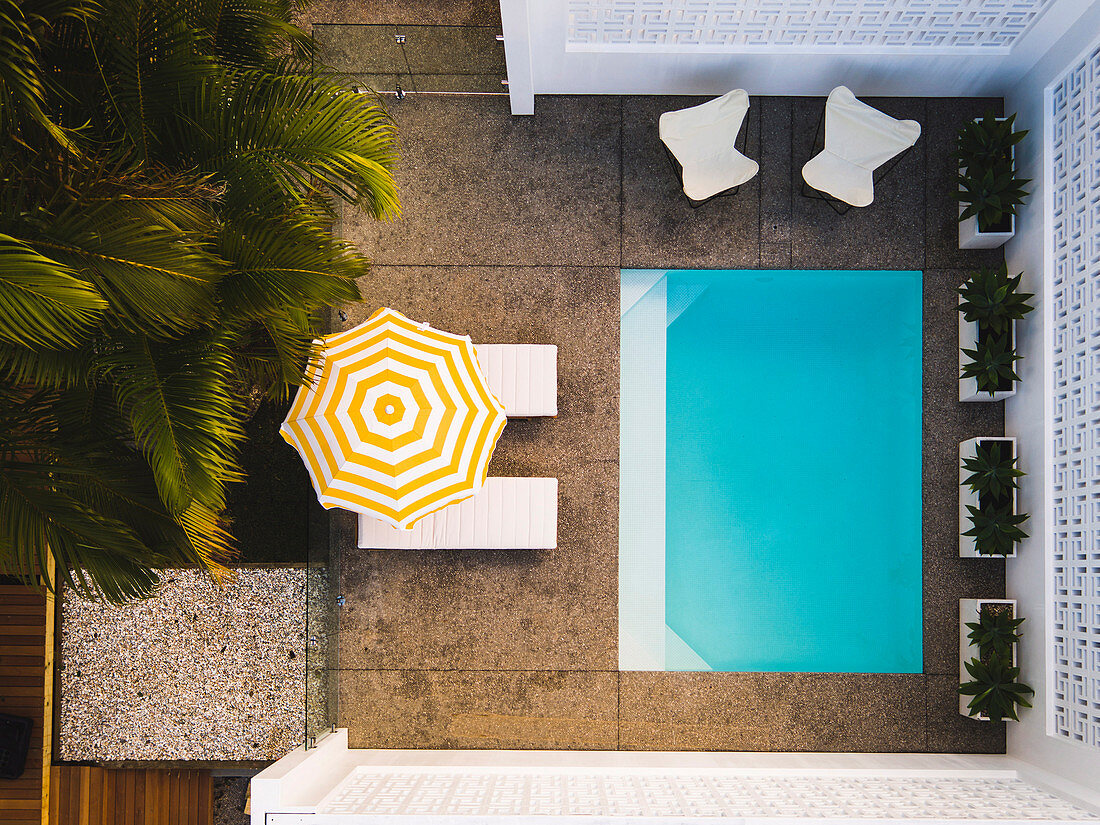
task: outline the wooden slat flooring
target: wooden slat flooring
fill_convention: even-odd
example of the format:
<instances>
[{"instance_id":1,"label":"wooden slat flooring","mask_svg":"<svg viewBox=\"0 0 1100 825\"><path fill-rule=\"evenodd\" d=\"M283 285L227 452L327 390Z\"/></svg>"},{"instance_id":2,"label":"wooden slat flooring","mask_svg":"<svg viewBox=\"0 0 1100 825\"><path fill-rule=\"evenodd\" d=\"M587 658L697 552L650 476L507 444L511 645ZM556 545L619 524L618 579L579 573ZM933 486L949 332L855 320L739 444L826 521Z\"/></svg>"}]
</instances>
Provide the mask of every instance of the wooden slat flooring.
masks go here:
<instances>
[{"instance_id":1,"label":"wooden slat flooring","mask_svg":"<svg viewBox=\"0 0 1100 825\"><path fill-rule=\"evenodd\" d=\"M43 727L45 716L44 705L48 676L46 666L46 647L52 640L52 633L47 634L47 600L43 594L33 589L11 584L0 584L0 712L33 718L34 724L26 767L21 777L15 780L0 780L0 822L25 823L38 823L42 822L43 778Z\"/></svg>"},{"instance_id":2,"label":"wooden slat flooring","mask_svg":"<svg viewBox=\"0 0 1100 825\"><path fill-rule=\"evenodd\" d=\"M26 770L18 780L0 780L0 823L56 825L213 825L212 780L210 770L114 770L91 766L49 766L49 717L52 706L52 643L53 601L33 589L0 583L0 712L29 717L35 720Z\"/></svg>"},{"instance_id":3,"label":"wooden slat flooring","mask_svg":"<svg viewBox=\"0 0 1100 825\"><path fill-rule=\"evenodd\" d=\"M54 766L52 770L50 817L50 825L94 825L98 823L111 823L115 825L213 825L212 778L209 770L108 769L92 766ZM0 821L5 819L0 811Z\"/></svg>"}]
</instances>

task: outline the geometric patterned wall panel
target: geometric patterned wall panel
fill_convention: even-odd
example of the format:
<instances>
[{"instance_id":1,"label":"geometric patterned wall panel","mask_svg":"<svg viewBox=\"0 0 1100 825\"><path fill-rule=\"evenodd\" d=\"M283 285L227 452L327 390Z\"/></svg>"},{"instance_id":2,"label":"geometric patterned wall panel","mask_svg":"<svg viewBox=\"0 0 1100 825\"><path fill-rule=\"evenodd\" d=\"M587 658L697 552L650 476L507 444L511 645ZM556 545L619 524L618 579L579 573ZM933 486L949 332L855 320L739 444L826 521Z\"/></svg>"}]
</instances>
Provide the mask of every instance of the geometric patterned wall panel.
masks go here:
<instances>
[{"instance_id":1,"label":"geometric patterned wall panel","mask_svg":"<svg viewBox=\"0 0 1100 825\"><path fill-rule=\"evenodd\" d=\"M1087 58L1067 72L1052 90L1053 149L1051 159L1051 197L1053 209L1053 276L1050 286L1053 341L1053 539L1055 684L1052 697L1054 728L1059 735L1100 748L1100 45Z\"/></svg>"},{"instance_id":2,"label":"geometric patterned wall panel","mask_svg":"<svg viewBox=\"0 0 1100 825\"><path fill-rule=\"evenodd\" d=\"M384 770L359 768L339 784L316 809L317 814L442 817L447 816L472 817L471 822L484 822L486 817L669 817L682 818L801 817L863 819L1097 821L1097 817L1047 792L1015 779L689 775L663 775L636 773L555 773L551 767L529 774L504 770L469 772L461 770Z\"/></svg>"},{"instance_id":3,"label":"geometric patterned wall panel","mask_svg":"<svg viewBox=\"0 0 1100 825\"><path fill-rule=\"evenodd\" d=\"M1006 53L1052 0L568 0L567 44L574 49L597 50L627 46L669 48L785 46L845 50L959 50Z\"/></svg>"}]
</instances>

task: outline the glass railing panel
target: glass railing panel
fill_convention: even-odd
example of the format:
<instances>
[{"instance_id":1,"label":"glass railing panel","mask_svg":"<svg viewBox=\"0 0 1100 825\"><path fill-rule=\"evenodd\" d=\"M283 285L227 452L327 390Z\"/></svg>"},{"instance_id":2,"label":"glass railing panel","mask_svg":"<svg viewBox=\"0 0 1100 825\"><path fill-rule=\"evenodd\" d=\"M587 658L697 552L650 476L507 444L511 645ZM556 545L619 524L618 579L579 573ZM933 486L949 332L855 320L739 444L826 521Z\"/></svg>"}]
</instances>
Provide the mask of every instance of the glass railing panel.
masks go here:
<instances>
[{"instance_id":1,"label":"glass railing panel","mask_svg":"<svg viewBox=\"0 0 1100 825\"><path fill-rule=\"evenodd\" d=\"M336 591L339 581L338 553L331 552L330 539L330 514L313 499L310 504L306 593L306 675L304 721L305 744L309 748L334 728L337 720L337 698L336 687L337 667L338 595Z\"/></svg>"},{"instance_id":2,"label":"glass railing panel","mask_svg":"<svg viewBox=\"0 0 1100 825\"><path fill-rule=\"evenodd\" d=\"M464 26L365 24L315 24L313 31L318 50L318 62L348 77L348 82L360 87L387 94L400 92L505 93L507 89L502 84L506 71L503 44L498 38L499 26Z\"/></svg>"}]
</instances>

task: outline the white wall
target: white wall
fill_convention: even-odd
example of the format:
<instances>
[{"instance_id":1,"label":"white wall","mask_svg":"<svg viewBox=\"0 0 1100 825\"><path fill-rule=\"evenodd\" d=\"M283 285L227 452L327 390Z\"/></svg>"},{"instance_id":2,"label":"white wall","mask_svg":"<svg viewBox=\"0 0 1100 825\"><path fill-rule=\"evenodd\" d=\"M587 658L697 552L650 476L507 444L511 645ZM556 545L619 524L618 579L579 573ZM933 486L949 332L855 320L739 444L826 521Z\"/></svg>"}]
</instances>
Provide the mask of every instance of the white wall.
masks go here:
<instances>
[{"instance_id":1,"label":"white wall","mask_svg":"<svg viewBox=\"0 0 1100 825\"><path fill-rule=\"evenodd\" d=\"M719 94L738 86L760 95L823 95L842 82L862 95L997 96L1007 93L1062 34L1072 27L1081 15L1100 4L1100 0L1054 0L1041 18L1016 42L1008 54L975 54L975 49L857 48L838 46L796 47L733 47L717 53L713 47L659 51L643 45L617 44L604 51L568 48L568 0L500 0L514 114L533 114L534 94Z\"/></svg>"},{"instance_id":2,"label":"white wall","mask_svg":"<svg viewBox=\"0 0 1100 825\"><path fill-rule=\"evenodd\" d=\"M1051 510L1050 479L1044 469L1052 465L1052 447L1044 420L1052 390L1047 359L1049 327L1048 307L1043 302L1044 283L1049 280L1046 220L1049 191L1045 178L1044 147L1044 90L1100 36L1100 6L1092 5L1069 33L1062 37L1006 95L1006 112L1018 111L1017 125L1032 132L1017 154L1022 176L1032 178L1032 199L1020 212L1018 236L1005 248L1010 272L1025 272L1025 287L1037 295L1038 308L1020 328L1020 348L1025 356L1020 373L1023 380L1019 394L1006 402L1006 431L1019 439L1022 468L1031 475L1021 491L1020 505L1031 514L1029 539L1021 545L1019 557L1008 564L1008 593L1019 601L1020 613L1030 619L1020 653L1025 676L1036 689L1035 708L1022 716L1022 722L1009 728L1008 753L1015 758L1100 791L1100 750L1047 735L1052 650L1047 629L1051 620L1050 526L1048 516Z\"/></svg>"},{"instance_id":3,"label":"white wall","mask_svg":"<svg viewBox=\"0 0 1100 825\"><path fill-rule=\"evenodd\" d=\"M723 816L730 821L793 821L793 807L807 823L820 813L831 823L892 822L913 820L944 822L969 817L988 822L1029 819L1060 822L1075 815L1064 802L1098 813L1100 809L1079 789L1042 788L1017 761L1000 755L782 753L349 749L346 728L322 738L314 750L297 749L252 778L252 825L321 825L385 825L400 820L431 825L494 821L534 825L545 823L639 825L691 819L672 814L689 800L697 816ZM733 794L711 793L714 782L739 791Z\"/></svg>"}]
</instances>

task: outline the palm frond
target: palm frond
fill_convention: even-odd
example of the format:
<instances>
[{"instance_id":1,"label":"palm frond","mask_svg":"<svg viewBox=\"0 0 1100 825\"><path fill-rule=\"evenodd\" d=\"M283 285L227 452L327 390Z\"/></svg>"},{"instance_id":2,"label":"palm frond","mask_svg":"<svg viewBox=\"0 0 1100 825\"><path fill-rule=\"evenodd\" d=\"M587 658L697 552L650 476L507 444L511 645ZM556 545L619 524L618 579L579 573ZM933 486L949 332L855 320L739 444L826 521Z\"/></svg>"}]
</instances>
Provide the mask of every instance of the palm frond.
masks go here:
<instances>
[{"instance_id":1,"label":"palm frond","mask_svg":"<svg viewBox=\"0 0 1100 825\"><path fill-rule=\"evenodd\" d=\"M109 93L112 106L127 138L144 159L148 159L156 153L161 138L173 125L179 97L188 95L190 89L219 74L219 67L203 44L204 34L189 25L186 3L140 0L116 0L109 14L102 15L97 22L94 39L98 45L95 54L97 68Z\"/></svg>"},{"instance_id":2,"label":"palm frond","mask_svg":"<svg viewBox=\"0 0 1100 825\"><path fill-rule=\"evenodd\" d=\"M36 393L30 404L20 405L25 426L5 429L29 431L35 421L50 421L44 441L46 449L38 447L34 453L49 460L45 467L18 466L18 472L34 474L48 468L50 486L62 490L99 515L126 526L142 544L142 560L164 567L200 565L216 578L224 576L223 562L232 555L231 540L209 512L196 503L182 515L173 517L161 502L149 463L130 446L128 424L120 417L117 404L106 393L89 388L63 393ZM62 565L64 571L96 571L92 580L110 576L111 566L96 566L96 560L81 556ZM35 399L48 399L48 404L32 411ZM17 453L24 458L29 452L25 443Z\"/></svg>"},{"instance_id":3,"label":"palm frond","mask_svg":"<svg viewBox=\"0 0 1100 825\"><path fill-rule=\"evenodd\" d=\"M93 330L104 314L108 304L95 288L67 266L40 253L19 240L8 235L0 234L0 314L6 321L0 325L0 342L28 347L55 349L75 346Z\"/></svg>"},{"instance_id":4,"label":"palm frond","mask_svg":"<svg viewBox=\"0 0 1100 825\"><path fill-rule=\"evenodd\" d=\"M178 171L135 159L132 155L117 156L91 156L70 179L68 188L73 191L73 200L82 207L116 201L135 213L133 217L170 226L180 232L208 235L215 223L214 214L225 194L225 186L213 180L211 176Z\"/></svg>"},{"instance_id":5,"label":"palm frond","mask_svg":"<svg viewBox=\"0 0 1100 825\"><path fill-rule=\"evenodd\" d=\"M176 518L185 533L190 544L190 548L201 561L202 565L216 581L221 582L228 578L229 572L221 562L232 557L234 553L232 535L225 529L217 511L193 501L190 506Z\"/></svg>"},{"instance_id":6,"label":"palm frond","mask_svg":"<svg viewBox=\"0 0 1100 825\"><path fill-rule=\"evenodd\" d=\"M257 320L237 332L237 343L234 349L237 380L244 386L259 385L270 397L284 399L291 388L307 383L307 365L320 358L319 331L315 318L304 312L288 311L279 316L271 315Z\"/></svg>"},{"instance_id":7,"label":"palm frond","mask_svg":"<svg viewBox=\"0 0 1100 825\"><path fill-rule=\"evenodd\" d=\"M297 202L313 195L322 187L380 219L394 218L401 212L392 171L396 156L396 129L383 109L328 77L286 76L257 71L229 72L224 80L208 82L193 102L194 110L188 119L195 125L181 129L177 141L194 149L200 169L217 174L227 185L227 208L245 212L258 200L270 199L267 189L273 186Z\"/></svg>"},{"instance_id":8,"label":"palm frond","mask_svg":"<svg viewBox=\"0 0 1100 825\"><path fill-rule=\"evenodd\" d=\"M16 385L27 385L45 389L62 389L74 387L87 382L92 353L90 346L56 350L45 349L0 343L0 381Z\"/></svg>"},{"instance_id":9,"label":"palm frond","mask_svg":"<svg viewBox=\"0 0 1100 825\"><path fill-rule=\"evenodd\" d=\"M144 554L145 550L131 529L116 519L95 511L76 495L71 473L65 471L62 461L74 458L62 454L54 440L57 432L54 405L58 396L54 393L4 386L0 391L0 473L0 565L25 578L48 569L51 550L59 563L59 578L68 582L72 559L84 559L102 547L104 555L115 554L121 557Z\"/></svg>"},{"instance_id":10,"label":"palm frond","mask_svg":"<svg viewBox=\"0 0 1100 825\"><path fill-rule=\"evenodd\" d=\"M87 579L73 572L86 569L107 599L114 601L143 597L150 594L156 575L133 575L149 565L150 549L143 544L128 526L94 511L57 486L38 483L43 479L0 472L0 555L17 574L27 577L35 570L46 570L51 552L57 563L59 578L83 593L96 594ZM125 567L123 576L105 575L116 564Z\"/></svg>"},{"instance_id":11,"label":"palm frond","mask_svg":"<svg viewBox=\"0 0 1100 825\"><path fill-rule=\"evenodd\" d=\"M213 292L224 271L224 264L216 258L198 233L183 231L164 213L147 202L119 199L101 202L74 203L59 214L40 220L35 234L26 233L24 241L44 255L48 255L75 271L81 279L91 282L110 305L113 315L125 328L162 336L190 330L213 312Z\"/></svg>"},{"instance_id":12,"label":"palm frond","mask_svg":"<svg viewBox=\"0 0 1100 825\"><path fill-rule=\"evenodd\" d=\"M98 4L89 0L56 0L34 4L28 12L18 0L0 0L0 112L0 133L28 145L42 133L65 150L75 149L70 134L47 113L48 108L46 85L39 62L41 46L37 31L50 28L54 22L65 18L84 19L91 18L98 9Z\"/></svg>"},{"instance_id":13,"label":"palm frond","mask_svg":"<svg viewBox=\"0 0 1100 825\"><path fill-rule=\"evenodd\" d=\"M287 306L311 313L323 307L360 299L355 278L367 273L369 265L359 253L334 239L330 233L319 231L308 221L291 218L280 220L240 219L224 223L219 234L218 255L231 263L232 272L223 279L219 291L219 301L226 313L243 317L258 317L282 313Z\"/></svg>"},{"instance_id":14,"label":"palm frond","mask_svg":"<svg viewBox=\"0 0 1100 825\"><path fill-rule=\"evenodd\" d=\"M288 52L298 61L308 60L312 44L310 38L291 22L291 6L287 0L191 0L189 23L206 35L213 54L222 64L240 68L257 68L280 58Z\"/></svg>"},{"instance_id":15,"label":"palm frond","mask_svg":"<svg viewBox=\"0 0 1100 825\"><path fill-rule=\"evenodd\" d=\"M172 514L184 513L195 501L216 511L224 508L224 484L241 478L235 463L235 446L243 436L238 421L238 402L230 390L228 378L233 372L233 357L223 342L196 335L159 343L143 335L119 336L117 348L98 357L99 368L113 390L121 411L131 427L134 440L150 464L161 499Z\"/></svg>"}]
</instances>

